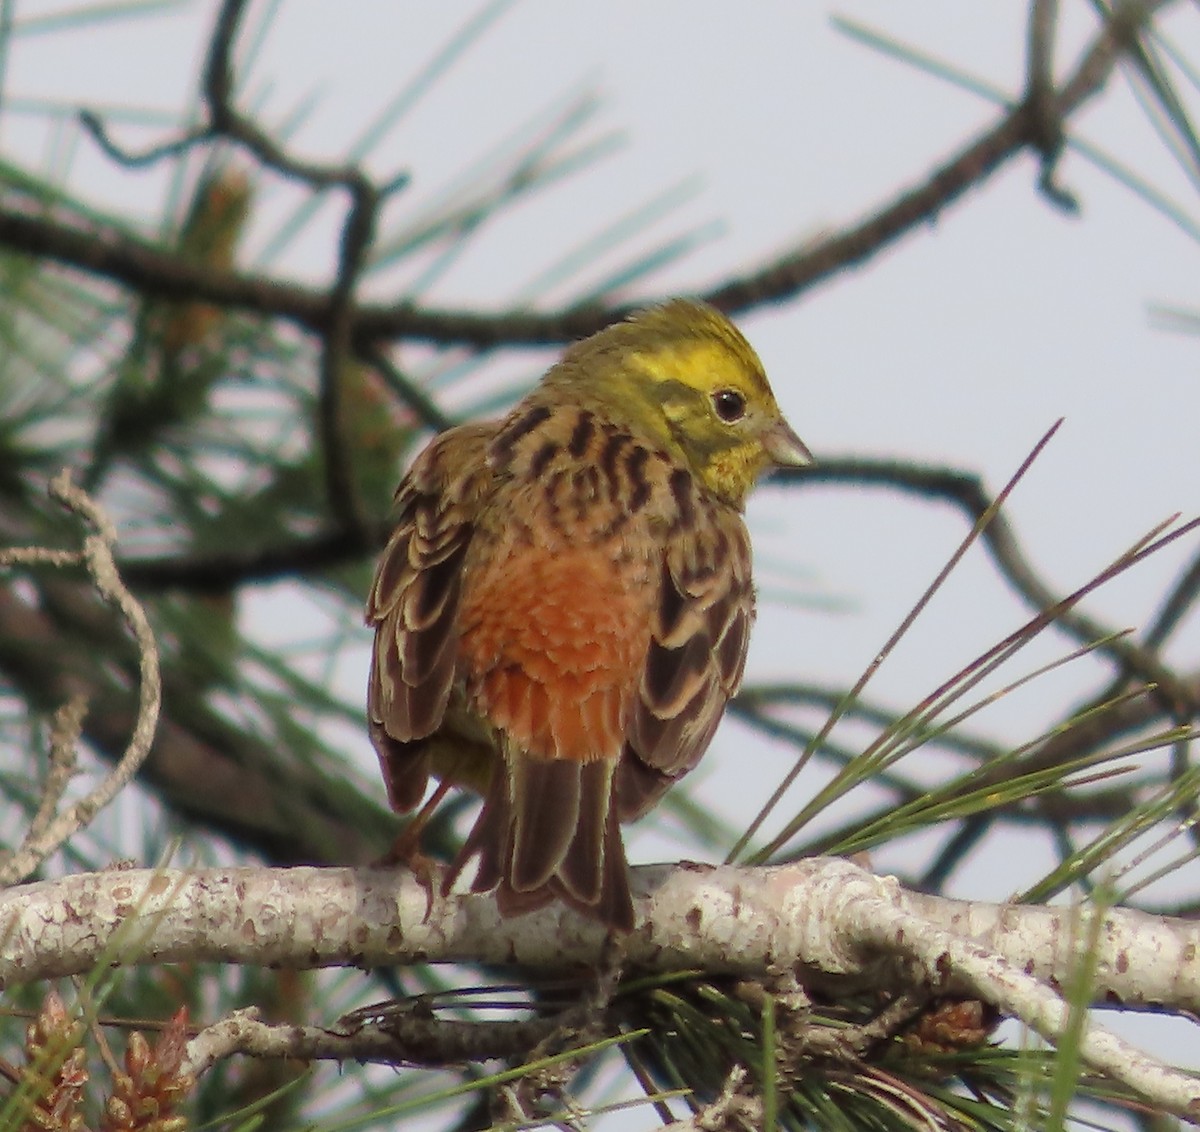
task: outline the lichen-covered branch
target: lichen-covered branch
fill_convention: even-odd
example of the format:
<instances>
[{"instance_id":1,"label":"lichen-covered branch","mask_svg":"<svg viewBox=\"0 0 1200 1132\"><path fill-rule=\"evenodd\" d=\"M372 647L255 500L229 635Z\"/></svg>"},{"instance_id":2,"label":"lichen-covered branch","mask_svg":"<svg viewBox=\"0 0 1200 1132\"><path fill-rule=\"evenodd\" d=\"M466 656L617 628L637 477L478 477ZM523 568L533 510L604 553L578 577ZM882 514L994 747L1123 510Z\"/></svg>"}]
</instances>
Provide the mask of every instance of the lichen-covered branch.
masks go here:
<instances>
[{"instance_id":1,"label":"lichen-covered branch","mask_svg":"<svg viewBox=\"0 0 1200 1132\"><path fill-rule=\"evenodd\" d=\"M527 965L544 970L600 962L606 949L603 930L559 907L504 921L489 896L435 897L429 909L424 886L408 872L300 869L134 870L84 874L0 893L0 986L86 972L96 966L203 960L298 967L399 965L421 961ZM915 984L938 994L968 994L1021 1017L1052 1041L1063 1025L1067 1009L1054 987L1067 984L1084 957L1078 909L966 903L912 893L843 859L817 858L786 866L759 868L646 867L634 870L639 927L624 945L623 961L651 970L695 969L756 975L792 969L804 985L848 992L867 986L902 993ZM1094 1000L1180 1012L1200 1010L1200 924L1115 909L1101 913ZM1091 1024L1085 1029L1084 1060L1173 1112L1200 1111L1200 1083L1150 1059Z\"/></svg>"}]
</instances>

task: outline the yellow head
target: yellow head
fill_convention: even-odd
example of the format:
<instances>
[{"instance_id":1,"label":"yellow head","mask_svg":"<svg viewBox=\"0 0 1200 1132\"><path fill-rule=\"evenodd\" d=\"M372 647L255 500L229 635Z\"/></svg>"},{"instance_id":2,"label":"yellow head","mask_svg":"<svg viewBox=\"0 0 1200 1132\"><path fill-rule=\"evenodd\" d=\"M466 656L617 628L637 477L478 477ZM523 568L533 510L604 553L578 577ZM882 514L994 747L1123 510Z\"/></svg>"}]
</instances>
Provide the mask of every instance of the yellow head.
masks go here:
<instances>
[{"instance_id":1,"label":"yellow head","mask_svg":"<svg viewBox=\"0 0 1200 1132\"><path fill-rule=\"evenodd\" d=\"M736 327L717 310L698 301L679 299L641 312L571 347L545 378L546 389L565 389L574 400L593 404L632 423L690 468L694 476L714 495L740 508L754 482L768 465L804 466L812 462L812 455L784 419L755 352Z\"/></svg>"}]
</instances>

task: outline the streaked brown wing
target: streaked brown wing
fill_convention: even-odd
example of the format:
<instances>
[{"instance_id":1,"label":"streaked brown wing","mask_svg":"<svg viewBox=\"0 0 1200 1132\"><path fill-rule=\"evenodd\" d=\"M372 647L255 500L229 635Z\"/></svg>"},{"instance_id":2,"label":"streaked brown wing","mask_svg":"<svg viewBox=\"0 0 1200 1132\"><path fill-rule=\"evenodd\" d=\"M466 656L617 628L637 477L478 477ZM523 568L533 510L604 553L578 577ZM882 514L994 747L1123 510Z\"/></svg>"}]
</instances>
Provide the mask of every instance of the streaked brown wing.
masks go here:
<instances>
[{"instance_id":1,"label":"streaked brown wing","mask_svg":"<svg viewBox=\"0 0 1200 1132\"><path fill-rule=\"evenodd\" d=\"M365 619L376 631L368 689L368 720L393 808L403 812L419 804L429 779L429 754L423 741L441 725L453 686L458 648L455 620L460 595L461 567L473 533L475 518L492 482L484 451L495 430L494 424L462 426L437 437L420 455L397 491L398 524L381 558L368 599Z\"/></svg>"},{"instance_id":2,"label":"streaked brown wing","mask_svg":"<svg viewBox=\"0 0 1200 1132\"><path fill-rule=\"evenodd\" d=\"M632 820L647 811L671 784L694 767L707 748L728 701L740 685L754 611L749 537L740 515L729 508L714 506L699 514L699 521L680 531L669 541L663 563L658 610L617 779L618 813L621 821Z\"/></svg>"}]
</instances>

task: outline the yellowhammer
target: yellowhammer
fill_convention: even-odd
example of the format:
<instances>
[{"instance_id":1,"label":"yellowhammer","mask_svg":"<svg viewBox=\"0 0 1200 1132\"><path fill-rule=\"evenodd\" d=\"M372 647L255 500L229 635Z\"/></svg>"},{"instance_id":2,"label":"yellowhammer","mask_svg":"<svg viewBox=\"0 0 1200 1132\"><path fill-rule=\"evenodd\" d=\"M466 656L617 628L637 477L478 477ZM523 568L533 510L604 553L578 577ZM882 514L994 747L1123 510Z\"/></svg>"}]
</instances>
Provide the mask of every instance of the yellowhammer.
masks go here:
<instances>
[{"instance_id":1,"label":"yellowhammer","mask_svg":"<svg viewBox=\"0 0 1200 1132\"><path fill-rule=\"evenodd\" d=\"M423 450L397 491L398 524L377 569L366 613L376 632L369 688L369 723L393 808L404 813L422 802L431 772L447 785L464 786L483 795L483 809L443 884L445 892L469 860L480 858L472 892L496 889L501 914L519 914L558 899L620 931L635 923L619 823L642 815L700 759L741 676L754 609L749 538L741 513L748 491L768 464L804 466L812 457L782 416L757 356L738 330L718 311L698 302L679 300L648 310L572 346L504 420L447 430Z\"/></svg>"}]
</instances>

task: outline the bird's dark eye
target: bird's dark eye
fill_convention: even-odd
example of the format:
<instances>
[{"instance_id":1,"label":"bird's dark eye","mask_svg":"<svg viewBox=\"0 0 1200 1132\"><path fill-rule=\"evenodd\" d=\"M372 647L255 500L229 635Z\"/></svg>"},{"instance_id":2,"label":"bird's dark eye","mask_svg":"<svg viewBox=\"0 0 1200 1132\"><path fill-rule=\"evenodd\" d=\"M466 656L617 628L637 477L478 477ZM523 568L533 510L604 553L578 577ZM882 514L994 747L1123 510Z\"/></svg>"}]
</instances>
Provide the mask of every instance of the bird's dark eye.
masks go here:
<instances>
[{"instance_id":1,"label":"bird's dark eye","mask_svg":"<svg viewBox=\"0 0 1200 1132\"><path fill-rule=\"evenodd\" d=\"M712 396L712 402L716 413L721 420L728 423L734 422L742 418L745 412L746 406L745 398L740 392L730 389L716 391Z\"/></svg>"}]
</instances>

